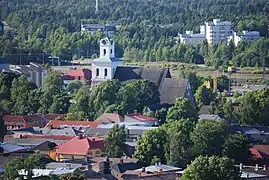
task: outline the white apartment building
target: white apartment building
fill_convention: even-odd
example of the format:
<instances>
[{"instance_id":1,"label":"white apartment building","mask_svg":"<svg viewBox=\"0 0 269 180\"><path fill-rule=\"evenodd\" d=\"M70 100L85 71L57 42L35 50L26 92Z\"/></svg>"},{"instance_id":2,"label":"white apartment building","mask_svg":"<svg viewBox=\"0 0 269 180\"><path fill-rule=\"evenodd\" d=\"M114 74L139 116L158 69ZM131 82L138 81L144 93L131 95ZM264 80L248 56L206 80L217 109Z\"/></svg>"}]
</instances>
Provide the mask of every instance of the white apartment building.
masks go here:
<instances>
[{"instance_id":1,"label":"white apartment building","mask_svg":"<svg viewBox=\"0 0 269 180\"><path fill-rule=\"evenodd\" d=\"M249 42L257 40L260 38L260 35L258 31L242 31L242 33L234 32L232 34L229 38L229 42L230 41L232 40L234 43L236 47L240 41L247 41Z\"/></svg>"},{"instance_id":2,"label":"white apartment building","mask_svg":"<svg viewBox=\"0 0 269 180\"><path fill-rule=\"evenodd\" d=\"M213 21L211 22L205 22L205 24L201 26L200 27L200 33L205 35L205 37L207 40L209 44L214 45L219 44L223 42L227 42L229 38L229 37L232 33L232 23L228 21L220 21L220 19L213 19Z\"/></svg>"},{"instance_id":3,"label":"white apartment building","mask_svg":"<svg viewBox=\"0 0 269 180\"><path fill-rule=\"evenodd\" d=\"M181 44L185 44L194 46L195 48L198 45L202 44L205 39L205 34L194 34L193 31L186 31L186 33L184 34L179 34L179 40Z\"/></svg>"},{"instance_id":4,"label":"white apartment building","mask_svg":"<svg viewBox=\"0 0 269 180\"><path fill-rule=\"evenodd\" d=\"M36 84L37 87L39 87L43 86L44 82L44 80L47 74L47 70L46 69L42 67L43 66L37 63L31 62L30 61L30 65L18 65L14 67L16 68L11 71L14 71L16 73L25 75L26 76L28 81L33 83Z\"/></svg>"}]
</instances>

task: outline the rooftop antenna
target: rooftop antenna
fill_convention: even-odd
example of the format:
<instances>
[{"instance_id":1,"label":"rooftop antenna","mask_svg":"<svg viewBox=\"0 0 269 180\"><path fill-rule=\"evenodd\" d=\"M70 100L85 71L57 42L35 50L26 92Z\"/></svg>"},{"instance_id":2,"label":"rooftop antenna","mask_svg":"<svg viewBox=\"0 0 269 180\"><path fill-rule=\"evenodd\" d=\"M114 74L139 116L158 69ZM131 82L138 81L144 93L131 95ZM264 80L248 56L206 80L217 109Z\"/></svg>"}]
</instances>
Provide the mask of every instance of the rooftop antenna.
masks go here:
<instances>
[{"instance_id":1,"label":"rooftop antenna","mask_svg":"<svg viewBox=\"0 0 269 180\"><path fill-rule=\"evenodd\" d=\"M98 0L96 0L96 13L98 10L99 3Z\"/></svg>"}]
</instances>

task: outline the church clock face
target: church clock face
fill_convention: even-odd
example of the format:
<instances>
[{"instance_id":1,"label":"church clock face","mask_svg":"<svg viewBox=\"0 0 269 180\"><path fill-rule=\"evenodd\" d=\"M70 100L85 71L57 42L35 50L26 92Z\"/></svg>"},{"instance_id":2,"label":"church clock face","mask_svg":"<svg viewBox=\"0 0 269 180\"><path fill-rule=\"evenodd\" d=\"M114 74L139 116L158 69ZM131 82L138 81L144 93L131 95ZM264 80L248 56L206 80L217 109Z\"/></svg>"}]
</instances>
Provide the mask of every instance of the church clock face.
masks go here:
<instances>
[{"instance_id":1,"label":"church clock face","mask_svg":"<svg viewBox=\"0 0 269 180\"><path fill-rule=\"evenodd\" d=\"M106 41L104 40L102 40L102 44L105 45L106 45Z\"/></svg>"}]
</instances>

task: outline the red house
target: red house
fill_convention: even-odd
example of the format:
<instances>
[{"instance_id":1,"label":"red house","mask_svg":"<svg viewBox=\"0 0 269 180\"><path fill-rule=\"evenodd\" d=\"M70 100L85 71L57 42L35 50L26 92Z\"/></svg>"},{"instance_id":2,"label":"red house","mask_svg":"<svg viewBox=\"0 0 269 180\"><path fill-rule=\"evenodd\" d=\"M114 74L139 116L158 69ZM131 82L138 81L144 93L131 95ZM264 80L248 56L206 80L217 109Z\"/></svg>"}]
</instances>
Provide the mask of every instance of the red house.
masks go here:
<instances>
[{"instance_id":1,"label":"red house","mask_svg":"<svg viewBox=\"0 0 269 180\"><path fill-rule=\"evenodd\" d=\"M89 81L91 80L91 70L87 69L75 69L77 70L73 70L69 72L63 76L63 80L66 81L78 80Z\"/></svg>"},{"instance_id":2,"label":"red house","mask_svg":"<svg viewBox=\"0 0 269 180\"><path fill-rule=\"evenodd\" d=\"M104 138L90 137L85 137L82 135L78 135L80 136L75 137L61 145L57 147L56 152L56 158L58 161L62 161L70 159L84 159L101 156L101 155L104 151Z\"/></svg>"}]
</instances>

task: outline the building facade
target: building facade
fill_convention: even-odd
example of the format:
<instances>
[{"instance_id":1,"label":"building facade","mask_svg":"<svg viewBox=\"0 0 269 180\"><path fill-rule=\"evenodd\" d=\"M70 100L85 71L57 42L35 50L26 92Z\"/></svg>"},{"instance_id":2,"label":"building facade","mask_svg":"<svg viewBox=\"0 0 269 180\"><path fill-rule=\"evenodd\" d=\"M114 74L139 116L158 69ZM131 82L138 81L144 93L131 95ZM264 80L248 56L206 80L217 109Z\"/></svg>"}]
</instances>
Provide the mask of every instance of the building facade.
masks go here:
<instances>
[{"instance_id":1,"label":"building facade","mask_svg":"<svg viewBox=\"0 0 269 180\"><path fill-rule=\"evenodd\" d=\"M107 37L105 38L100 40L100 54L98 59L93 60L92 65L92 84L99 83L103 82L107 80L112 80L114 76L116 70L118 66L120 66L122 63L123 62L119 59L115 57L115 45L114 41Z\"/></svg>"},{"instance_id":2,"label":"building facade","mask_svg":"<svg viewBox=\"0 0 269 180\"><path fill-rule=\"evenodd\" d=\"M205 39L205 34L194 34L193 31L186 31L186 33L184 34L179 34L179 42L182 44L190 45L195 47L201 44L202 44Z\"/></svg>"},{"instance_id":3,"label":"building facade","mask_svg":"<svg viewBox=\"0 0 269 180\"><path fill-rule=\"evenodd\" d=\"M98 31L100 32L107 33L105 34L110 35L116 32L118 28L119 27L114 24L81 24L81 33L85 33L85 32L93 34L94 33Z\"/></svg>"},{"instance_id":4,"label":"building facade","mask_svg":"<svg viewBox=\"0 0 269 180\"><path fill-rule=\"evenodd\" d=\"M213 19L213 21L211 22L205 22L205 24L201 26L200 27L200 33L205 35L205 37L207 40L209 44L214 45L220 44L220 43L228 41L229 37L232 33L232 23L228 21L220 21L220 19Z\"/></svg>"},{"instance_id":5,"label":"building facade","mask_svg":"<svg viewBox=\"0 0 269 180\"><path fill-rule=\"evenodd\" d=\"M15 66L15 69L13 69L14 72L20 74L24 75L26 76L28 81L33 83L36 84L37 87L39 87L43 86L45 78L47 75L47 70L40 65L41 64L30 62L30 65L21 65Z\"/></svg>"},{"instance_id":6,"label":"building facade","mask_svg":"<svg viewBox=\"0 0 269 180\"><path fill-rule=\"evenodd\" d=\"M236 47L240 41L246 41L251 42L259 39L260 37L260 35L258 31L242 31L241 33L235 32L234 31L230 37L229 36L229 41L233 41L235 45Z\"/></svg>"}]
</instances>

